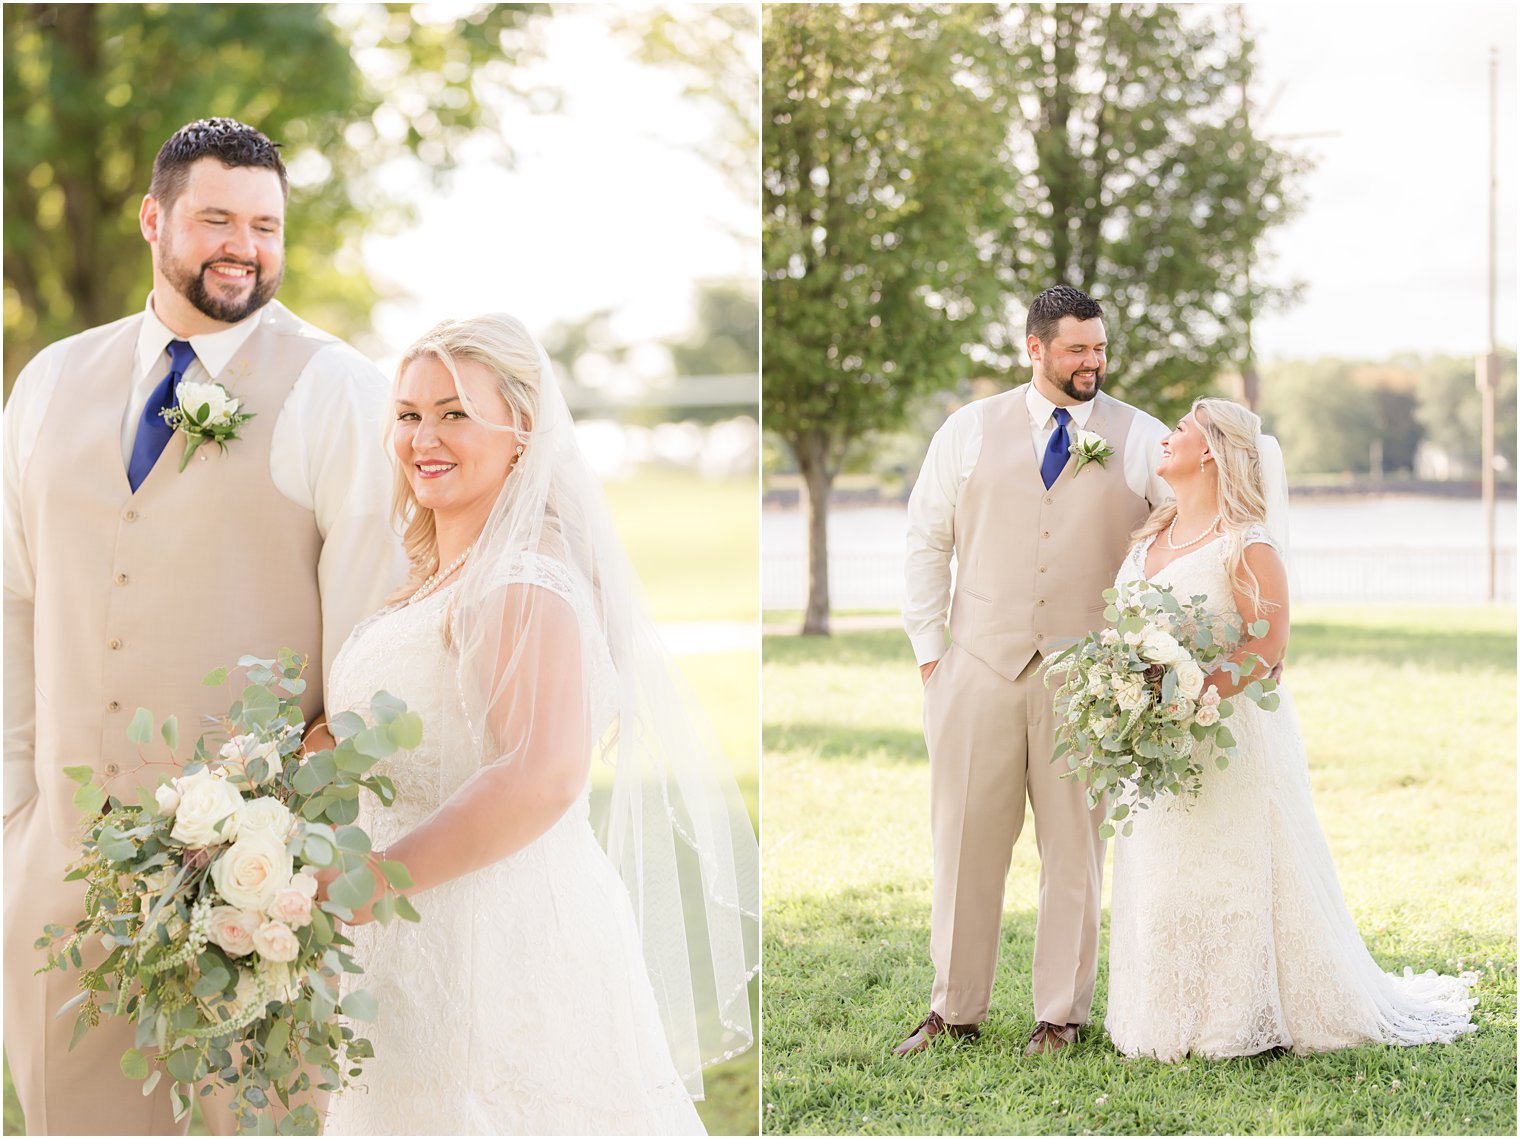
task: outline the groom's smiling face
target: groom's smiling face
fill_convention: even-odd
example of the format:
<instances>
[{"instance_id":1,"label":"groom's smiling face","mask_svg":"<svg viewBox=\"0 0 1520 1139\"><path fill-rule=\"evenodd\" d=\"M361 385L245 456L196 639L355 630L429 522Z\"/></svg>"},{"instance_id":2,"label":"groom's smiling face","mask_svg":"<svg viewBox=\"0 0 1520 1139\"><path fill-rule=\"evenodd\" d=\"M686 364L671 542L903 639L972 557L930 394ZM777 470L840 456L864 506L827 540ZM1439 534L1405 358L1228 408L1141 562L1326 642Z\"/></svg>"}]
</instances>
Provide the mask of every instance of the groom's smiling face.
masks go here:
<instances>
[{"instance_id":1,"label":"groom's smiling face","mask_svg":"<svg viewBox=\"0 0 1520 1139\"><path fill-rule=\"evenodd\" d=\"M1086 320L1064 315L1060 320L1055 333L1048 342L1030 336L1027 345L1034 368L1035 383L1045 396L1060 405L1093 400L1101 389L1106 373L1106 333L1101 316Z\"/></svg>"}]
</instances>

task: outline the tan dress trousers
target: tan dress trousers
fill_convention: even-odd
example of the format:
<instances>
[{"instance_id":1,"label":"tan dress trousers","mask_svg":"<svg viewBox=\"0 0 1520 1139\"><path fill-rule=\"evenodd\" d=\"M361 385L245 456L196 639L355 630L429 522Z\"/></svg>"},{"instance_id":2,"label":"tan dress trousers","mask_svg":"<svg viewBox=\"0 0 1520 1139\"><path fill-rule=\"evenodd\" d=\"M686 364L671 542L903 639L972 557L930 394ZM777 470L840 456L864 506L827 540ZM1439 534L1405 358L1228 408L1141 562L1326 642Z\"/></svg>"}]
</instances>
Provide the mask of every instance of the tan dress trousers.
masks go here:
<instances>
[{"instance_id":1,"label":"tan dress trousers","mask_svg":"<svg viewBox=\"0 0 1520 1139\"><path fill-rule=\"evenodd\" d=\"M1054 736L1053 691L1045 687L1037 653L1016 680L1009 680L960 647L952 644L931 675L924 690L924 727L930 761L933 880L931 955L936 971L930 1007L951 1024L980 1023L987 1015L999 949L1005 885L1013 846L1023 828L1026 795L1034 813L1041 870L1033 974L1035 1019L1060 1024L1081 1024L1089 1020L1098 966L1102 869L1106 843L1097 835L1102 813L1087 808L1084 783L1058 778L1067 767L1050 761Z\"/></svg>"}]
</instances>

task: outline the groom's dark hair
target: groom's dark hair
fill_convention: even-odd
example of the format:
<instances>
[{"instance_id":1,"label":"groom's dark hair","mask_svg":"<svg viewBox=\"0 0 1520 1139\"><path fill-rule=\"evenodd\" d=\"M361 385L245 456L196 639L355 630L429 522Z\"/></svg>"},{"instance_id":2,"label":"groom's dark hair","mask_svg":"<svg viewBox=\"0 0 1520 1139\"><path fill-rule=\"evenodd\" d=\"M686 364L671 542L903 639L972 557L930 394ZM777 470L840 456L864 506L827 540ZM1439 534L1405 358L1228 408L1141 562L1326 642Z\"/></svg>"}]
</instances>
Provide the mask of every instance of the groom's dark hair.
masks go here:
<instances>
[{"instance_id":1,"label":"groom's dark hair","mask_svg":"<svg viewBox=\"0 0 1520 1139\"><path fill-rule=\"evenodd\" d=\"M1034 336L1043 344L1048 344L1056 332L1062 318L1068 316L1084 321L1103 316L1103 310L1097 301L1083 291L1069 285L1058 285L1041 292L1030 304L1026 324L1026 336Z\"/></svg>"},{"instance_id":2,"label":"groom's dark hair","mask_svg":"<svg viewBox=\"0 0 1520 1139\"><path fill-rule=\"evenodd\" d=\"M186 186L189 168L201 158L213 157L226 167L260 167L270 169L278 175L283 193L288 200L288 175L278 152L279 145L254 128L231 118L209 118L195 121L180 128L161 147L155 159L149 191L165 212L171 208Z\"/></svg>"}]
</instances>

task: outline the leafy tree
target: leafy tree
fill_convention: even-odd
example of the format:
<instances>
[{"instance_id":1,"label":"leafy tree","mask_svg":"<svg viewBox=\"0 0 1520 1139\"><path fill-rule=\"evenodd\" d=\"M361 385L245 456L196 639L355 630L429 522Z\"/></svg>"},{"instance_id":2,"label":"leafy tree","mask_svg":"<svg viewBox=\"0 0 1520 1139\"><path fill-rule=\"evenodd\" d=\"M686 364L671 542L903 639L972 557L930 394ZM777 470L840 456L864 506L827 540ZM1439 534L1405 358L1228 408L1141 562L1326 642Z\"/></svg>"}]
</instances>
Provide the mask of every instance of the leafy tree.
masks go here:
<instances>
[{"instance_id":1,"label":"leafy tree","mask_svg":"<svg viewBox=\"0 0 1520 1139\"><path fill-rule=\"evenodd\" d=\"M1475 367L1472 358L1438 357L1412 361L1419 374L1416 417L1426 440L1475 469L1481 467L1481 397L1475 383ZM1513 479L1516 468L1516 422L1517 392L1515 351L1509 350L1500 353L1500 375L1495 397L1495 454L1508 464L1509 477Z\"/></svg>"},{"instance_id":2,"label":"leafy tree","mask_svg":"<svg viewBox=\"0 0 1520 1139\"><path fill-rule=\"evenodd\" d=\"M762 165L765 269L763 291L765 425L791 449L803 477L809 537L809 596L803 632L828 632L827 510L829 489L852 443L871 430L889 430L903 422L919 394L961 379L970 366L964 347L981 337L1001 294L993 264L996 231L1007 222L1005 130L1013 108L1003 78L990 5L884 6L775 5L764 8Z\"/></svg>"},{"instance_id":3,"label":"leafy tree","mask_svg":"<svg viewBox=\"0 0 1520 1139\"><path fill-rule=\"evenodd\" d=\"M39 347L62 336L127 315L141 304L152 278L136 219L157 149L173 130L193 119L221 114L248 121L282 144L292 180L287 243L287 281L280 296L309 319L344 336L364 331L378 288L364 273L360 244L366 233L395 228L411 217L411 198L448 178L455 145L478 129L495 127L512 87L512 62L531 48L532 5L476 5L442 14L433 6L402 4L323 6L304 4L7 4L4 8L4 332L6 385Z\"/></svg>"},{"instance_id":4,"label":"leafy tree","mask_svg":"<svg viewBox=\"0 0 1520 1139\"><path fill-rule=\"evenodd\" d=\"M1366 473L1373 441L1379 437L1377 398L1372 387L1355 381L1358 363L1330 358L1272 366L1265 370L1261 408L1265 429L1276 435L1282 446L1287 470L1292 478L1315 474Z\"/></svg>"},{"instance_id":5,"label":"leafy tree","mask_svg":"<svg viewBox=\"0 0 1520 1139\"><path fill-rule=\"evenodd\" d=\"M1266 285L1251 271L1262 235L1289 215L1291 182L1304 163L1252 132L1247 101L1254 45L1238 13L1219 6L1030 4L1009 6L999 28L1030 129L1016 134L1010 178L1017 213L1004 247L1010 291L1021 302L1056 282L1082 287L1106 305L1111 343L1110 390L1166 418L1178 415L1230 364L1247 367L1247 331L1252 314L1292 294ZM1007 364L1022 341L1021 325L1010 324L1006 340L988 345L995 358Z\"/></svg>"}]
</instances>

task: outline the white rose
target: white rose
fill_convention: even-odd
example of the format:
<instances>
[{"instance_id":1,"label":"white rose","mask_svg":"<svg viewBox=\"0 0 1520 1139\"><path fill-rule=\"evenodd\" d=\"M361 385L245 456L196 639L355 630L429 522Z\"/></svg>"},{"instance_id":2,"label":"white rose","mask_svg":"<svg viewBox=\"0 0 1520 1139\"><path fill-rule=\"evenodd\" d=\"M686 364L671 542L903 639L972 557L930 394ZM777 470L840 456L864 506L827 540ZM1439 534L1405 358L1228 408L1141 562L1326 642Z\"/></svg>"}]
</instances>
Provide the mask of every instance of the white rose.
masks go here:
<instances>
[{"instance_id":1,"label":"white rose","mask_svg":"<svg viewBox=\"0 0 1520 1139\"><path fill-rule=\"evenodd\" d=\"M212 865L212 878L218 892L226 903L256 913L265 912L277 893L290 884L293 861L284 844L265 832L259 831L237 840Z\"/></svg>"},{"instance_id":2,"label":"white rose","mask_svg":"<svg viewBox=\"0 0 1520 1139\"><path fill-rule=\"evenodd\" d=\"M1122 638L1125 644L1131 646L1137 646L1142 643L1144 636L1143 632L1129 631L1124 633Z\"/></svg>"},{"instance_id":3,"label":"white rose","mask_svg":"<svg viewBox=\"0 0 1520 1139\"><path fill-rule=\"evenodd\" d=\"M288 841L295 823L294 816L286 806L273 797L261 797L246 801L239 807L236 818L237 833L240 838L253 833L264 833L283 845Z\"/></svg>"},{"instance_id":4,"label":"white rose","mask_svg":"<svg viewBox=\"0 0 1520 1139\"><path fill-rule=\"evenodd\" d=\"M210 916L209 939L233 957L245 956L255 949L254 932L262 922L260 915L244 911L229 905L213 907Z\"/></svg>"},{"instance_id":5,"label":"white rose","mask_svg":"<svg viewBox=\"0 0 1520 1139\"><path fill-rule=\"evenodd\" d=\"M278 747L275 743L262 740L257 735L243 734L234 737L221 747L219 755L225 760L241 767L246 771L248 763L252 760L258 758L265 760L267 766L265 780L271 778L281 765Z\"/></svg>"},{"instance_id":6,"label":"white rose","mask_svg":"<svg viewBox=\"0 0 1520 1139\"><path fill-rule=\"evenodd\" d=\"M1177 664L1190 658L1188 653L1170 633L1157 628L1149 628L1144 632L1140 650L1142 658L1164 665Z\"/></svg>"},{"instance_id":7,"label":"white rose","mask_svg":"<svg viewBox=\"0 0 1520 1139\"><path fill-rule=\"evenodd\" d=\"M1196 715L1196 722L1200 725L1206 727L1212 726L1219 721L1219 713L1216 705L1212 705L1205 702L1198 709Z\"/></svg>"},{"instance_id":8,"label":"white rose","mask_svg":"<svg viewBox=\"0 0 1520 1139\"><path fill-rule=\"evenodd\" d=\"M1117 722L1116 717L1094 717L1089 723L1090 729L1100 740L1108 735Z\"/></svg>"},{"instance_id":9,"label":"white rose","mask_svg":"<svg viewBox=\"0 0 1520 1139\"><path fill-rule=\"evenodd\" d=\"M179 404L188 415L197 415L203 406L209 409L204 425L222 425L239 409L240 401L231 398L222 386L214 383L205 384L182 381L179 387Z\"/></svg>"},{"instance_id":10,"label":"white rose","mask_svg":"<svg viewBox=\"0 0 1520 1139\"><path fill-rule=\"evenodd\" d=\"M1120 709L1124 711L1132 711L1143 707L1148 699L1148 693L1143 682L1138 680L1120 682L1115 687L1117 702Z\"/></svg>"},{"instance_id":11,"label":"white rose","mask_svg":"<svg viewBox=\"0 0 1520 1139\"><path fill-rule=\"evenodd\" d=\"M1221 702L1221 697L1217 688L1208 688L1202 695L1199 702L1203 705L1216 708Z\"/></svg>"},{"instance_id":12,"label":"white rose","mask_svg":"<svg viewBox=\"0 0 1520 1139\"><path fill-rule=\"evenodd\" d=\"M267 921L254 930L252 937L254 947L265 960L282 963L292 961L299 955L300 949L299 942L292 930L280 921Z\"/></svg>"},{"instance_id":13,"label":"white rose","mask_svg":"<svg viewBox=\"0 0 1520 1139\"><path fill-rule=\"evenodd\" d=\"M1108 685L1108 681L1106 677L1097 673L1095 673L1090 676L1085 688L1086 692L1095 695L1102 695L1107 689Z\"/></svg>"},{"instance_id":14,"label":"white rose","mask_svg":"<svg viewBox=\"0 0 1520 1139\"><path fill-rule=\"evenodd\" d=\"M289 1001L297 999L301 993L301 989L306 977L305 971L295 972L288 964L266 959L262 975L270 999L275 1000Z\"/></svg>"},{"instance_id":15,"label":"white rose","mask_svg":"<svg viewBox=\"0 0 1520 1139\"><path fill-rule=\"evenodd\" d=\"M175 813L175 823L170 837L194 848L229 841L236 836L235 814L242 802L240 791L223 777L203 768L194 774L176 779L174 785L180 797ZM216 829L219 823L223 824L220 831Z\"/></svg>"},{"instance_id":16,"label":"white rose","mask_svg":"<svg viewBox=\"0 0 1520 1139\"><path fill-rule=\"evenodd\" d=\"M292 928L301 928L310 923L313 904L312 897L293 887L278 891L269 907L270 915Z\"/></svg>"},{"instance_id":17,"label":"white rose","mask_svg":"<svg viewBox=\"0 0 1520 1139\"><path fill-rule=\"evenodd\" d=\"M1104 628L1100 635L1100 640L1102 644L1110 646L1116 644L1119 640L1119 635L1116 629L1112 628Z\"/></svg>"},{"instance_id":18,"label":"white rose","mask_svg":"<svg viewBox=\"0 0 1520 1139\"><path fill-rule=\"evenodd\" d=\"M302 895L308 898L315 898L318 887L318 880L307 871L303 870L294 875L290 882L289 888L299 891Z\"/></svg>"},{"instance_id":19,"label":"white rose","mask_svg":"<svg viewBox=\"0 0 1520 1139\"><path fill-rule=\"evenodd\" d=\"M1093 451L1106 447L1106 440L1098 433L1087 430L1079 429L1076 433L1076 445L1078 449Z\"/></svg>"},{"instance_id":20,"label":"white rose","mask_svg":"<svg viewBox=\"0 0 1520 1139\"><path fill-rule=\"evenodd\" d=\"M173 781L167 781L156 788L154 793L159 813L165 817L173 817L180 802L181 796Z\"/></svg>"},{"instance_id":21,"label":"white rose","mask_svg":"<svg viewBox=\"0 0 1520 1139\"><path fill-rule=\"evenodd\" d=\"M1197 699L1202 689L1205 678L1202 668L1195 662L1191 660L1186 660L1177 665L1175 672L1177 680L1178 692L1184 697L1190 700Z\"/></svg>"}]
</instances>

